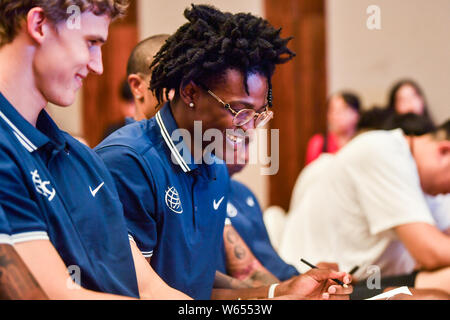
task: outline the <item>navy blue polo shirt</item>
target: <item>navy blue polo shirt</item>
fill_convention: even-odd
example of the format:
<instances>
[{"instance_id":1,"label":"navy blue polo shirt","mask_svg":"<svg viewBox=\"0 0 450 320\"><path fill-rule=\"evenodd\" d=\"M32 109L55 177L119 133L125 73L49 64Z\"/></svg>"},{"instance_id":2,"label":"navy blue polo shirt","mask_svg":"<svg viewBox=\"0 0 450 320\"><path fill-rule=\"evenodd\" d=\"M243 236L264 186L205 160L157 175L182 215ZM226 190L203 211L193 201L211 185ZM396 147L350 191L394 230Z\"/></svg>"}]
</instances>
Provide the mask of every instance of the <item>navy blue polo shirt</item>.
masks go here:
<instances>
[{"instance_id":1,"label":"navy blue polo shirt","mask_svg":"<svg viewBox=\"0 0 450 320\"><path fill-rule=\"evenodd\" d=\"M134 123L118 130L99 145L96 150L112 173L123 205L129 229L133 238L145 257L151 258L151 266L169 286L173 287L196 299L210 299L216 270L216 264L219 259L225 218L229 177L225 164L211 155L212 164L195 164L191 153L182 139L175 139L177 126L172 114L170 105L166 104L152 119Z\"/></svg>"},{"instance_id":2,"label":"navy blue polo shirt","mask_svg":"<svg viewBox=\"0 0 450 320\"><path fill-rule=\"evenodd\" d=\"M0 206L0 244L11 244L10 237L10 228L2 208Z\"/></svg>"},{"instance_id":3,"label":"navy blue polo shirt","mask_svg":"<svg viewBox=\"0 0 450 320\"><path fill-rule=\"evenodd\" d=\"M81 286L91 290L135 297L139 296L137 282L128 233L121 204L112 178L100 158L90 149L59 129L44 110L39 114L35 128L16 111L12 105L0 93L0 201L11 229L11 240L15 243L37 240L50 240L67 266L79 266Z\"/></svg>"},{"instance_id":4,"label":"navy blue polo shirt","mask_svg":"<svg viewBox=\"0 0 450 320\"><path fill-rule=\"evenodd\" d=\"M255 256L261 263L266 268L280 280L283 281L300 274L295 267L284 262L274 249L271 244L269 236L263 220L263 213L255 196L246 186L234 180L230 180L230 184L229 201L227 205L227 214L233 226ZM225 273L225 253L223 252L222 262L219 271Z\"/></svg>"}]
</instances>

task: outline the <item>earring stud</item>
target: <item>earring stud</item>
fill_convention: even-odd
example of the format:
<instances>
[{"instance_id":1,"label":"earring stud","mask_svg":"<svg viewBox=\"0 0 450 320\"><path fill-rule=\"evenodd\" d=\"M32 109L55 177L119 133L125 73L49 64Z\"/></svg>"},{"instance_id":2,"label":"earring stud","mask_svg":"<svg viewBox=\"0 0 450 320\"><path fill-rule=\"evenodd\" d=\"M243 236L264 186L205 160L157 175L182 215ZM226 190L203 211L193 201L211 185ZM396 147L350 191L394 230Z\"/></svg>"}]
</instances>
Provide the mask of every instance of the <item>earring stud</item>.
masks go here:
<instances>
[{"instance_id":1,"label":"earring stud","mask_svg":"<svg viewBox=\"0 0 450 320\"><path fill-rule=\"evenodd\" d=\"M193 102L192 101L189 105L190 108L194 108L195 106Z\"/></svg>"}]
</instances>

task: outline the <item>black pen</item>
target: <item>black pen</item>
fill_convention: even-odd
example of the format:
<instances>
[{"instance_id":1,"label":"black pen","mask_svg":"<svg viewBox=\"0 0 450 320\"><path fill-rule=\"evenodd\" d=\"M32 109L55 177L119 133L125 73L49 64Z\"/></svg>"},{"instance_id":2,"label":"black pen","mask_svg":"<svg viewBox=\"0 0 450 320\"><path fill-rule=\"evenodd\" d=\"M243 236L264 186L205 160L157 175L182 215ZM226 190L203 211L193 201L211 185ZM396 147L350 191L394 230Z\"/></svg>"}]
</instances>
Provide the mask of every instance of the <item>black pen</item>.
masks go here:
<instances>
[{"instance_id":1,"label":"black pen","mask_svg":"<svg viewBox=\"0 0 450 320\"><path fill-rule=\"evenodd\" d=\"M302 262L310 267L314 269L318 269L318 267L314 265L303 259L300 259L301 261ZM343 282L338 279L332 279L332 280L345 288L348 288L348 285L343 283Z\"/></svg>"},{"instance_id":2,"label":"black pen","mask_svg":"<svg viewBox=\"0 0 450 320\"><path fill-rule=\"evenodd\" d=\"M352 275L357 272L357 271L359 268L359 266L355 266L349 273L351 275Z\"/></svg>"}]
</instances>

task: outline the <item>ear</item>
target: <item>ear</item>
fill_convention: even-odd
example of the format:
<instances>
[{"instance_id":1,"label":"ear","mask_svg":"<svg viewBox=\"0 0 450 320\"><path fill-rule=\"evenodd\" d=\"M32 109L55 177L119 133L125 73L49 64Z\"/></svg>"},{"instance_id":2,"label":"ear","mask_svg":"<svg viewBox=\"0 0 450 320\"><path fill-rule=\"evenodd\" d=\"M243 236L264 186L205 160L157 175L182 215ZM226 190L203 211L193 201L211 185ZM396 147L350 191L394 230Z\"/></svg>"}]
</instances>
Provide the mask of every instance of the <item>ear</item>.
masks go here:
<instances>
[{"instance_id":1,"label":"ear","mask_svg":"<svg viewBox=\"0 0 450 320\"><path fill-rule=\"evenodd\" d=\"M197 100L200 93L200 88L193 82L191 81L186 85L181 84L179 92L180 92L180 96L183 102L187 105L191 104L189 103L193 103L195 104Z\"/></svg>"},{"instance_id":2,"label":"ear","mask_svg":"<svg viewBox=\"0 0 450 320\"><path fill-rule=\"evenodd\" d=\"M144 79L142 79L139 75L135 74L130 74L128 77L128 82L134 97L138 100L142 100L144 97L144 90L148 90L148 84L145 83Z\"/></svg>"},{"instance_id":3,"label":"ear","mask_svg":"<svg viewBox=\"0 0 450 320\"><path fill-rule=\"evenodd\" d=\"M28 33L33 40L40 44L44 41L46 34L48 30L48 21L42 8L36 7L29 11L27 15L26 26Z\"/></svg>"}]
</instances>

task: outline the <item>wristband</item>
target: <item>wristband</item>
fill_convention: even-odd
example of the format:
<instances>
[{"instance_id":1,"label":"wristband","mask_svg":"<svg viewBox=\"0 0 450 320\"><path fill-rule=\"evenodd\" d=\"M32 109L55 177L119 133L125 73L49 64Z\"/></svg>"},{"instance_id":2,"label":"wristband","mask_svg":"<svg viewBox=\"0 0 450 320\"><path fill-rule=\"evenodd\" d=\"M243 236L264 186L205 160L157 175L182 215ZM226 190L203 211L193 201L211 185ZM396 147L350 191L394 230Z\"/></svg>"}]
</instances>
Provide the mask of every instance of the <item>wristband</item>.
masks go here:
<instances>
[{"instance_id":1,"label":"wristband","mask_svg":"<svg viewBox=\"0 0 450 320\"><path fill-rule=\"evenodd\" d=\"M276 287L280 284L278 283L274 284L272 284L269 289L268 294L268 299L270 299L274 298L275 291Z\"/></svg>"}]
</instances>

